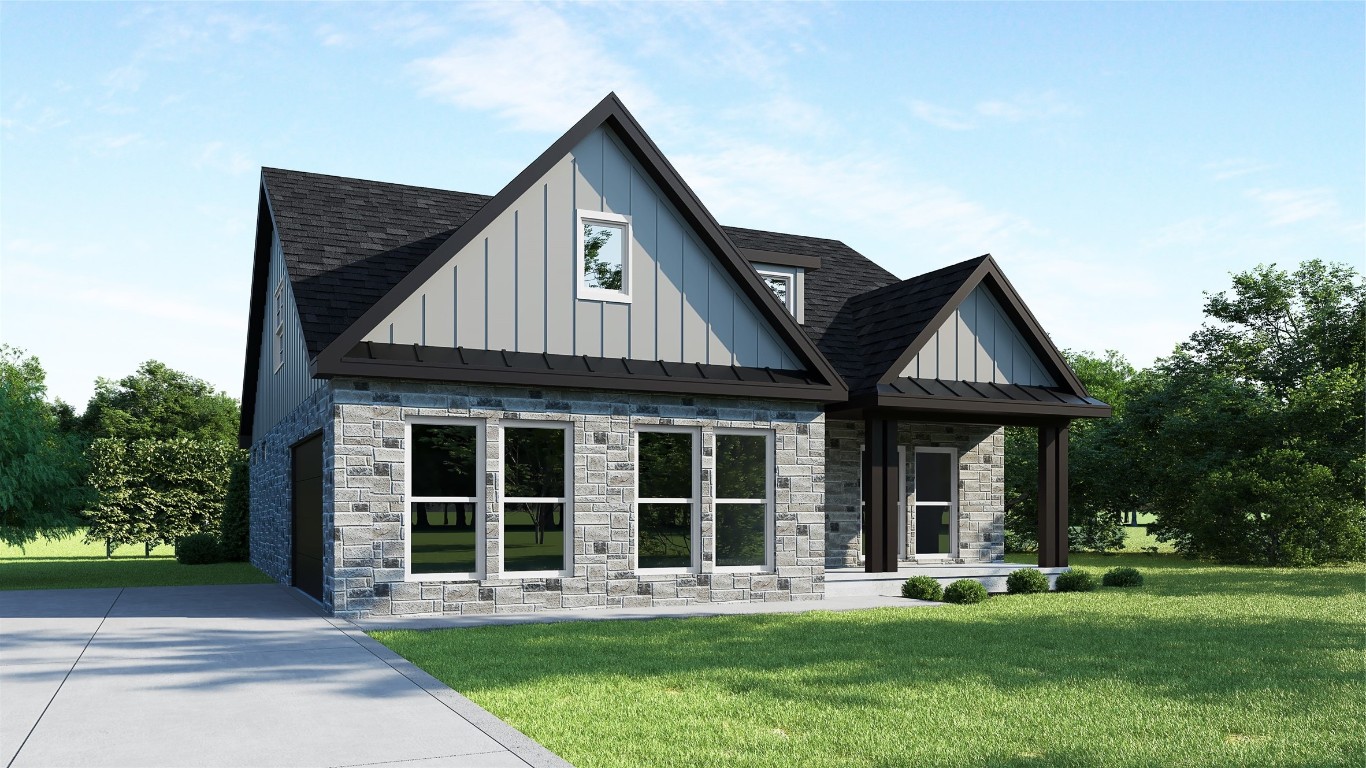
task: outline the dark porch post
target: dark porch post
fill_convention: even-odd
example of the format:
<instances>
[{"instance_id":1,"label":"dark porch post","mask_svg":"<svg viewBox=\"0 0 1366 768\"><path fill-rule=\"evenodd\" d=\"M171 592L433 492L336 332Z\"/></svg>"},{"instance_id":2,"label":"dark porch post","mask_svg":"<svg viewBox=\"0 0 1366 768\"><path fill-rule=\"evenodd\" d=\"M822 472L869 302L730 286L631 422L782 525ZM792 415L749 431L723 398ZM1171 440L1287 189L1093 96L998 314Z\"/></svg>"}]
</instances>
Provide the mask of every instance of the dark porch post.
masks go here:
<instances>
[{"instance_id":1,"label":"dark porch post","mask_svg":"<svg viewBox=\"0 0 1366 768\"><path fill-rule=\"evenodd\" d=\"M1039 567L1067 567L1068 560L1068 421L1038 427L1039 465L1038 490L1038 563Z\"/></svg>"},{"instance_id":2,"label":"dark porch post","mask_svg":"<svg viewBox=\"0 0 1366 768\"><path fill-rule=\"evenodd\" d=\"M897 509L899 486L897 451L897 420L865 419L865 447L863 465L863 499L867 524L864 533L866 545L865 572L896 572L898 567L898 540Z\"/></svg>"}]
</instances>

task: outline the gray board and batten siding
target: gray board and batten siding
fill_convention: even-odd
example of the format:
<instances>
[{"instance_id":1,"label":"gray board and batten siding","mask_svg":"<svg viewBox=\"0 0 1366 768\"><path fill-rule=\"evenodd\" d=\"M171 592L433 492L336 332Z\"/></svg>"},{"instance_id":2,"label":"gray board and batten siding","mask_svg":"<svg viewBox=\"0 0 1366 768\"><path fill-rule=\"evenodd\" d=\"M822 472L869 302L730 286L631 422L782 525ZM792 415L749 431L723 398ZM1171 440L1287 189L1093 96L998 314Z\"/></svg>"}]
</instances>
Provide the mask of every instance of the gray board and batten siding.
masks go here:
<instances>
[{"instance_id":1,"label":"gray board and batten siding","mask_svg":"<svg viewBox=\"0 0 1366 768\"><path fill-rule=\"evenodd\" d=\"M290 279L284 279L284 329L283 340L285 352L283 365L277 370L275 363L274 313L275 291L285 273L285 267L281 243L277 232L272 237L266 290L265 315L262 325L251 440L256 441L324 384L324 380L310 377L309 362L298 311Z\"/></svg>"},{"instance_id":2,"label":"gray board and batten siding","mask_svg":"<svg viewBox=\"0 0 1366 768\"><path fill-rule=\"evenodd\" d=\"M899 375L903 377L1051 387L1058 386L1043 364L988 289L979 285L944 322Z\"/></svg>"},{"instance_id":3,"label":"gray board and batten siding","mask_svg":"<svg viewBox=\"0 0 1366 768\"><path fill-rule=\"evenodd\" d=\"M511 351L794 370L802 368L797 355L775 336L767 322L608 127L598 127L364 338L371 342ZM630 218L632 239L629 303L578 298L577 252L579 237L577 211L609 212Z\"/></svg>"}]
</instances>

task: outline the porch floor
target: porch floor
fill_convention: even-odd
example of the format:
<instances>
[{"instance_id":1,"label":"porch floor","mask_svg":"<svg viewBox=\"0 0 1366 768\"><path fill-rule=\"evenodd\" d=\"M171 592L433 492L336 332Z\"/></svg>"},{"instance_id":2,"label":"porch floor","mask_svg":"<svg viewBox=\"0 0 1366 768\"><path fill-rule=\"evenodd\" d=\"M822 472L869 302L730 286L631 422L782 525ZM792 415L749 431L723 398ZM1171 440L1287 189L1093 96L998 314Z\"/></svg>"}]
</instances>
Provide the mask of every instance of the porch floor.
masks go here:
<instances>
[{"instance_id":1,"label":"porch floor","mask_svg":"<svg viewBox=\"0 0 1366 768\"><path fill-rule=\"evenodd\" d=\"M981 582L990 593L1004 593L1006 589L1006 578L1012 572L1019 569L1037 567L1029 564L997 562L983 563L952 563L920 564L901 562L896 573L867 573L860 567L827 568L825 574L826 597L899 596L902 583L913 576L931 576L945 586L959 579L974 579ZM1049 578L1050 588L1059 574L1068 568L1039 568Z\"/></svg>"}]
</instances>

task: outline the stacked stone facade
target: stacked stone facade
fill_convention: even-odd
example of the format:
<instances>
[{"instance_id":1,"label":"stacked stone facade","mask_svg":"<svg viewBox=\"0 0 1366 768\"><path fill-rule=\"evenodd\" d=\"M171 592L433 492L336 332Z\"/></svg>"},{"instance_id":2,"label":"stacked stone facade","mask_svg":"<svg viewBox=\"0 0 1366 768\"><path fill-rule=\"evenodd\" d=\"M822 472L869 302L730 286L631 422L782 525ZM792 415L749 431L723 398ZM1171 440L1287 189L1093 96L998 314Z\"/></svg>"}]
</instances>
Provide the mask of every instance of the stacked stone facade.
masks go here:
<instances>
[{"instance_id":1,"label":"stacked stone facade","mask_svg":"<svg viewBox=\"0 0 1366 768\"><path fill-rule=\"evenodd\" d=\"M958 460L958 555L954 562L995 562L1004 558L1004 430L1000 426L901 422L898 429L898 444L907 447L906 509L913 509L915 487L913 452L916 447L950 447L956 449ZM861 566L861 450L865 442L863 421L827 420L825 507L827 514L827 568ZM915 515L907 514L907 560L914 563Z\"/></svg>"},{"instance_id":2,"label":"stacked stone facade","mask_svg":"<svg viewBox=\"0 0 1366 768\"><path fill-rule=\"evenodd\" d=\"M330 466L331 456L326 433L331 423L331 398L326 386L315 392L252 446L249 454L250 468L250 540L251 562L265 574L285 584L292 584L292 447L303 440L324 431L324 451L325 473Z\"/></svg>"},{"instance_id":3,"label":"stacked stone facade","mask_svg":"<svg viewBox=\"0 0 1366 768\"><path fill-rule=\"evenodd\" d=\"M509 613L555 608L630 607L720 601L812 600L822 598L826 540L823 514L824 416L817 405L795 402L387 381L338 381L323 389L325 407L311 401L260 440L262 460L275 468L253 474L253 560L272 576L289 583L289 446L311 433L319 408L330 412L325 425L324 542L324 606L338 616ZM465 581L427 581L408 575L405 539L407 531L405 421L414 417L475 419L485 423L485 578ZM573 430L573 569L560 577L522 577L501 573L500 443L503 424L528 421L561 422ZM695 428L701 440L700 567L693 572L661 574L635 572L635 429L657 425ZM715 441L717 429L771 430L774 441L774 504L773 569L755 574L715 567L713 490Z\"/></svg>"}]
</instances>

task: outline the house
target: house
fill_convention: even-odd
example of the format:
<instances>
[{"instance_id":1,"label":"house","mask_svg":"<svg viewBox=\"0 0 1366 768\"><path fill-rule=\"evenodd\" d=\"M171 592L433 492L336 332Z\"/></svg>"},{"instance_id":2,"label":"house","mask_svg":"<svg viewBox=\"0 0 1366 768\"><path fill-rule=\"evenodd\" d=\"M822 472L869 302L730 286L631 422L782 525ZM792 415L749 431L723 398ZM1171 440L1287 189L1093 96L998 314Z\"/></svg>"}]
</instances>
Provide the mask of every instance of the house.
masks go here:
<instances>
[{"instance_id":1,"label":"house","mask_svg":"<svg viewBox=\"0 0 1366 768\"><path fill-rule=\"evenodd\" d=\"M993 259L986 255L902 281L839 241L720 226L615 95L609 95L494 197L274 169L262 170L240 437L251 461L251 558L266 574L304 590L338 616L535 611L546 608L638 606L700 601L821 599L828 569L895 573L900 563L995 562L1003 556L1003 424L1036 425L1040 434L1041 566L1066 565L1067 425L1071 419L1109 415L1109 406L1089 397Z\"/></svg>"}]
</instances>

